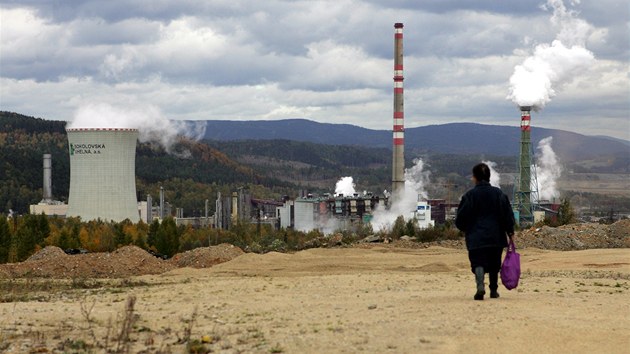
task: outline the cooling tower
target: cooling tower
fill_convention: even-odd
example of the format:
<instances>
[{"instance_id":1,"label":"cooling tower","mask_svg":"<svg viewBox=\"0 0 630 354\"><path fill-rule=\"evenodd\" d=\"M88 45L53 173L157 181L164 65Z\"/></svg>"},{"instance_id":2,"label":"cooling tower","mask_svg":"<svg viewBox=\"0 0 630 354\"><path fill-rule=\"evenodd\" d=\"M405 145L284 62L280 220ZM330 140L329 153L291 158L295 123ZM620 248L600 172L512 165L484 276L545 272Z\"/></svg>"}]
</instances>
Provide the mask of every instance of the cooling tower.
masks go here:
<instances>
[{"instance_id":1,"label":"cooling tower","mask_svg":"<svg viewBox=\"0 0 630 354\"><path fill-rule=\"evenodd\" d=\"M71 167L70 187L67 216L81 217L83 221L98 219L120 222L127 218L136 223L140 220L137 206L135 176L135 155L138 133L137 129L67 129Z\"/></svg>"},{"instance_id":2,"label":"cooling tower","mask_svg":"<svg viewBox=\"0 0 630 354\"><path fill-rule=\"evenodd\" d=\"M404 190L404 115L403 86L404 77L403 74L403 23L395 23L394 48L394 76L393 129L393 149L392 172L392 196L397 199Z\"/></svg>"}]
</instances>

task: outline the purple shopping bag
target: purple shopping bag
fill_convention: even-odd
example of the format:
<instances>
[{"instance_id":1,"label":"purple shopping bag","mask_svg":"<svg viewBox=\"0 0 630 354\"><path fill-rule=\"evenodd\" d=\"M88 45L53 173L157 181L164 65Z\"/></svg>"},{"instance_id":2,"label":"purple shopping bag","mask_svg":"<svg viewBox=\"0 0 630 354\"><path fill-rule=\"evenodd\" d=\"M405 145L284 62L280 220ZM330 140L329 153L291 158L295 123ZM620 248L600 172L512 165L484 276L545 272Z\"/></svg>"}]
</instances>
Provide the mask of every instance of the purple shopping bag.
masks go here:
<instances>
[{"instance_id":1,"label":"purple shopping bag","mask_svg":"<svg viewBox=\"0 0 630 354\"><path fill-rule=\"evenodd\" d=\"M520 270L520 254L516 252L514 243L512 239L510 239L506 255L502 264L500 274L503 285L509 290L516 288L518 285L519 280L521 271Z\"/></svg>"}]
</instances>

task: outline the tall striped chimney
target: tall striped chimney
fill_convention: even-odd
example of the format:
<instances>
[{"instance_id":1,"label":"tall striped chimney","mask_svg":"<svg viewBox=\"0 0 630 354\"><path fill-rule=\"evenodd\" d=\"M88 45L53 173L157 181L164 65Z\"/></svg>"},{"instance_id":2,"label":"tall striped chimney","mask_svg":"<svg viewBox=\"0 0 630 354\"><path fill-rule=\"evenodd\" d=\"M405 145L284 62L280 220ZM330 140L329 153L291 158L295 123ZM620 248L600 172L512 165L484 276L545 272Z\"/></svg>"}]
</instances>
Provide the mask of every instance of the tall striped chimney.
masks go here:
<instances>
[{"instance_id":1,"label":"tall striped chimney","mask_svg":"<svg viewBox=\"0 0 630 354\"><path fill-rule=\"evenodd\" d=\"M394 46L394 89L393 112L393 154L392 177L392 195L395 197L404 191L404 113L403 90L403 23L395 23Z\"/></svg>"},{"instance_id":2,"label":"tall striped chimney","mask_svg":"<svg viewBox=\"0 0 630 354\"><path fill-rule=\"evenodd\" d=\"M531 124L531 107L527 106L520 106L521 116L521 123L520 127L521 131L521 139L519 163L519 181L517 193L517 205L519 206L520 220L533 221L533 215L531 197L531 182L532 178L531 171Z\"/></svg>"}]
</instances>

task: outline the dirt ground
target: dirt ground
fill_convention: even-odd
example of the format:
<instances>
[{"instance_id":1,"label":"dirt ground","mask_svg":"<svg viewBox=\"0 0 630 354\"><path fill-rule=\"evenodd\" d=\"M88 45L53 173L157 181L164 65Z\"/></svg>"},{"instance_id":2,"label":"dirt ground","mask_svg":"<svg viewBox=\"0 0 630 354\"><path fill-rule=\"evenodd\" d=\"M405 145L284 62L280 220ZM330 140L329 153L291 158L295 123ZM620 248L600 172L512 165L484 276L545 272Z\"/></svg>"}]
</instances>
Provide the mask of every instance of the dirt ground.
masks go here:
<instances>
[{"instance_id":1,"label":"dirt ground","mask_svg":"<svg viewBox=\"0 0 630 354\"><path fill-rule=\"evenodd\" d=\"M501 298L473 301L474 285L465 250L432 246L415 249L377 244L351 248L311 249L292 254L270 253L262 255L247 253L208 268L174 268L163 273L110 279L51 279L33 278L5 279L4 292L25 285L34 290L20 295L16 289L12 301L0 303L0 350L9 353L47 352L86 352L175 353L190 352L243 353L561 353L627 353L630 346L630 248L558 251L530 248L520 249L523 274L518 288L510 291L500 287Z\"/></svg>"}]
</instances>

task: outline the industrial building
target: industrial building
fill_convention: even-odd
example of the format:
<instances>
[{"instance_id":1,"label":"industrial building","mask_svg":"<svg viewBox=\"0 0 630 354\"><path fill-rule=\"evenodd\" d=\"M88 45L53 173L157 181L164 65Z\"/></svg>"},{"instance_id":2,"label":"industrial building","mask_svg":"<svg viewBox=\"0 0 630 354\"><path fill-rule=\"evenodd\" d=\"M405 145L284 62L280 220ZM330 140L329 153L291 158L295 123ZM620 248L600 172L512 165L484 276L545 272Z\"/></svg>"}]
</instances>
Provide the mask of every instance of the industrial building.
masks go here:
<instances>
[{"instance_id":1,"label":"industrial building","mask_svg":"<svg viewBox=\"0 0 630 354\"><path fill-rule=\"evenodd\" d=\"M80 217L84 220L100 219L118 222L127 219L136 222L142 220L147 223L172 215L170 204L164 200L164 192L161 188L159 203L155 206L150 195L146 201L137 202L135 180L135 152L138 133L136 129L97 128L83 129L67 129L71 168L69 201L66 215ZM346 229L358 224L369 223L375 210L388 208L390 194L383 197L366 194L343 195L315 197L309 194L293 200L276 201L256 199L241 189L226 197L219 194L215 203L215 215L209 216L207 199L205 217L184 218L182 208L175 208L177 224L230 229L237 221L244 221L270 224L277 228L291 228L302 231L340 229ZM405 178L404 158L403 23L394 23L394 68L392 149L392 200L404 194ZM422 228L434 225L431 213L436 208L426 201L419 201L416 207L404 218L414 218ZM47 195L46 159L44 165L44 201L48 200Z\"/></svg>"},{"instance_id":2,"label":"industrial building","mask_svg":"<svg viewBox=\"0 0 630 354\"><path fill-rule=\"evenodd\" d=\"M95 128L85 129L67 129L70 159L70 189L69 194L67 216L72 217L80 217L85 221L97 219L108 220L118 222L128 219L133 222L138 222L140 218L137 205L135 175L135 159L138 130L134 129L110 128L106 129Z\"/></svg>"},{"instance_id":3,"label":"industrial building","mask_svg":"<svg viewBox=\"0 0 630 354\"><path fill-rule=\"evenodd\" d=\"M284 228L292 228L301 231L308 231L316 229L325 232L330 232L340 229L350 229L354 224L367 223L371 220L373 211L377 208L385 208L389 199L367 194L360 197L358 193L351 196L336 195L336 196L325 195L321 197L317 197L309 194L305 197L298 198L294 200L286 200L282 206L277 207L277 212L276 216L279 221L279 227Z\"/></svg>"},{"instance_id":4,"label":"industrial building","mask_svg":"<svg viewBox=\"0 0 630 354\"><path fill-rule=\"evenodd\" d=\"M435 226L435 221L431 218L432 208L428 201L418 201L417 204L416 210L413 214L413 218L416 222L419 228L424 229Z\"/></svg>"}]
</instances>

